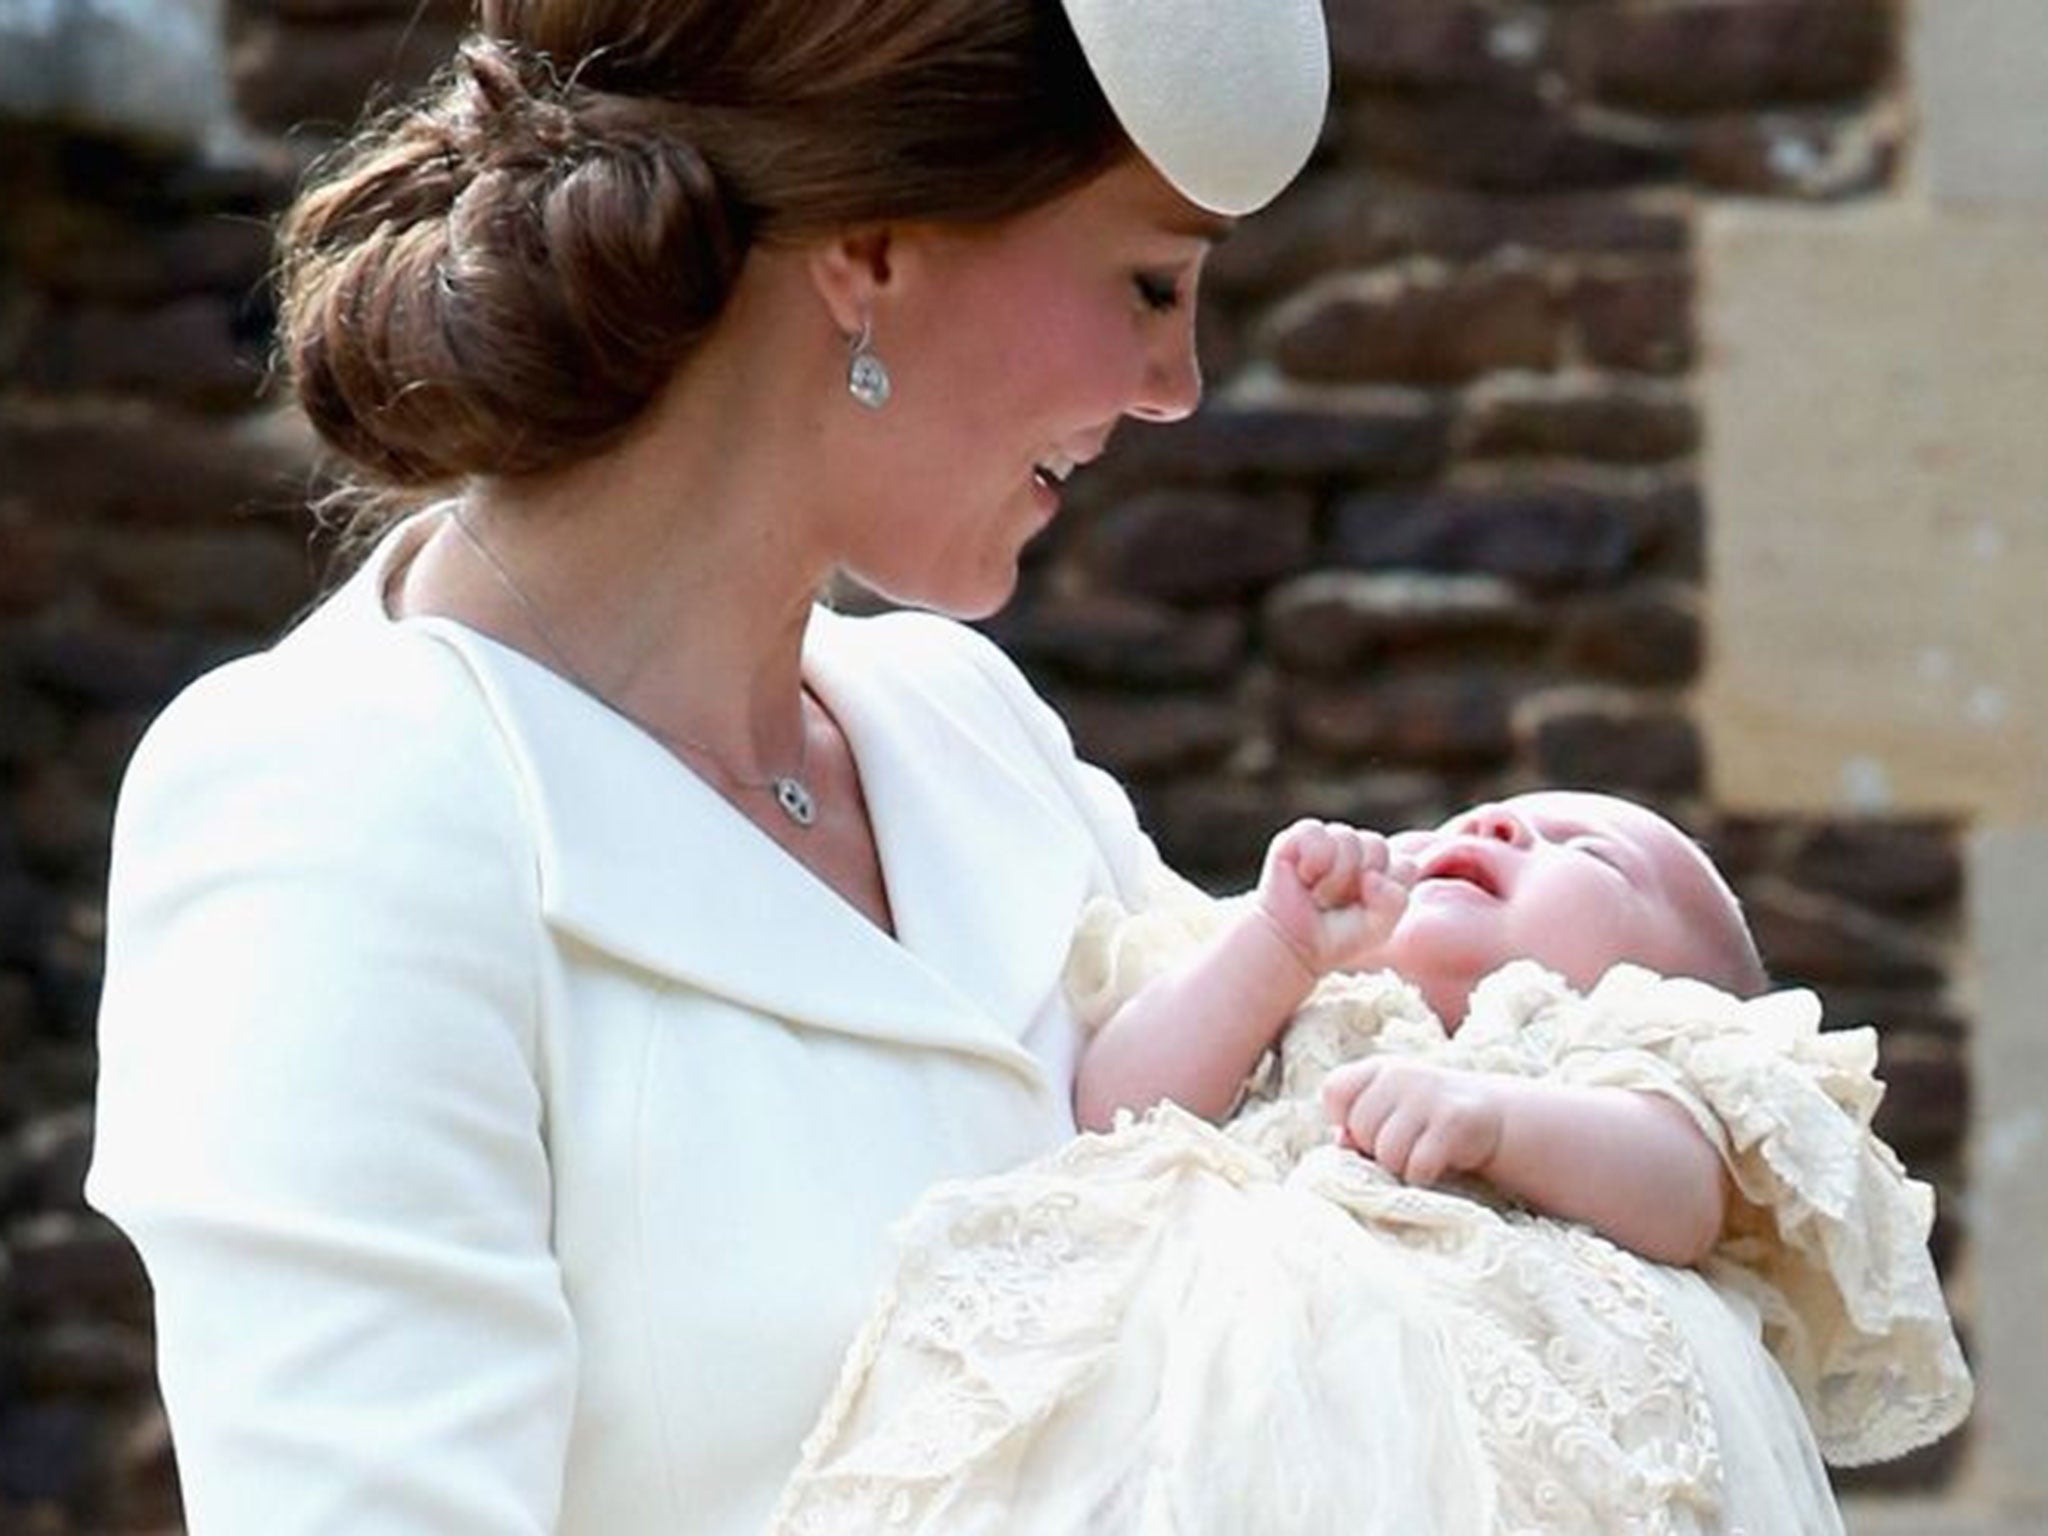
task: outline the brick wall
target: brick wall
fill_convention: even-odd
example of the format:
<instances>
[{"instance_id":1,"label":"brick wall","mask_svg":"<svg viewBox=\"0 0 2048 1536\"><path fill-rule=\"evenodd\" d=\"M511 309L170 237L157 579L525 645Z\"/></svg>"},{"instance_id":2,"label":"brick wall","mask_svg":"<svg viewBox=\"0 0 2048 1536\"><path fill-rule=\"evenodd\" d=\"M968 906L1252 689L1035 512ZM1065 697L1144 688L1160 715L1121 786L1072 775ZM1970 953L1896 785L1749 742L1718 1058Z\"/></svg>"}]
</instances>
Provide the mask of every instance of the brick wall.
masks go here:
<instances>
[{"instance_id":1,"label":"brick wall","mask_svg":"<svg viewBox=\"0 0 2048 1536\"><path fill-rule=\"evenodd\" d=\"M1172 859L1218 885L1243 882L1275 825L1310 811L1391 827L1539 781L1611 786L1653 799L1700 831L1739 884L1777 974L1822 988L1837 1020L1879 1022L1892 1091L1880 1123L1918 1171L1955 1193L1969 1100L1952 979L1961 946L1959 828L1931 821L1789 819L1721 813L1691 697L1712 637L1704 633L1691 210L1718 193L1824 200L1883 194L1901 150L1894 11L1884 0L1329 0L1341 93L1322 152L1301 185L1219 252L1202 320L1212 402L1192 424L1131 430L1070 495L1071 512L1032 555L1018 603L991 626L1066 712L1084 749L1125 776ZM455 36L454 7L407 0L239 0L228 7L228 68L247 135L206 153L0 119L0 1160L0 1531L174 1531L175 1477L150 1389L147 1290L120 1240L81 1207L108 812L121 764L150 713L187 677L274 634L312 593L321 561L301 516L312 460L303 432L264 406L266 217L378 79L416 77ZM1949 1475L1953 1444L1862 1479L1926 1489ZM1944 1263L1968 1237L1944 1220Z\"/></svg>"}]
</instances>

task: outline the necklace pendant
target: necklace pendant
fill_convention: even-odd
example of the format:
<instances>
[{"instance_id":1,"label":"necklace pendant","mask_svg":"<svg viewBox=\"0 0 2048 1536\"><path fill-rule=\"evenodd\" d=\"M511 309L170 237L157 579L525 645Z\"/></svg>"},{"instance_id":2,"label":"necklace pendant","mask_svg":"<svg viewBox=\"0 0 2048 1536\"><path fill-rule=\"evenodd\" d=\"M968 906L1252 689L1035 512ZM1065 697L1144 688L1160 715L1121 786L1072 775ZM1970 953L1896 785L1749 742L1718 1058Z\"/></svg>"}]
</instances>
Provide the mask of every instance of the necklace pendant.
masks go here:
<instances>
[{"instance_id":1,"label":"necklace pendant","mask_svg":"<svg viewBox=\"0 0 2048 1536\"><path fill-rule=\"evenodd\" d=\"M773 780L773 792L777 805L793 822L802 827L809 827L814 823L816 816L815 800L807 787L793 776L782 776Z\"/></svg>"}]
</instances>

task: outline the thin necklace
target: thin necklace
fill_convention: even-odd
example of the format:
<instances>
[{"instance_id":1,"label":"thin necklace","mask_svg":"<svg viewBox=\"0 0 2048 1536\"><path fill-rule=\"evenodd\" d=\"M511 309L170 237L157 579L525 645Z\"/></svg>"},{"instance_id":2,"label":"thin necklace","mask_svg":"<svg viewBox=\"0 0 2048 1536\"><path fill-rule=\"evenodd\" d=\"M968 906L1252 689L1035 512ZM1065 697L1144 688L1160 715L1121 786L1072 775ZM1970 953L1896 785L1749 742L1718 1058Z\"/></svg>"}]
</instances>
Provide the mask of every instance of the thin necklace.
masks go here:
<instances>
[{"instance_id":1,"label":"thin necklace","mask_svg":"<svg viewBox=\"0 0 2048 1536\"><path fill-rule=\"evenodd\" d=\"M528 623L565 678L584 693L673 750L685 750L709 762L730 783L746 790L769 793L784 815L800 828L809 828L816 821L816 798L805 781L808 753L808 728L800 736L798 763L792 772L762 780L746 779L732 772L713 750L701 742L659 728L618 706L571 662L538 607L468 520L466 507L458 502L450 513L455 526L522 611Z\"/></svg>"}]
</instances>

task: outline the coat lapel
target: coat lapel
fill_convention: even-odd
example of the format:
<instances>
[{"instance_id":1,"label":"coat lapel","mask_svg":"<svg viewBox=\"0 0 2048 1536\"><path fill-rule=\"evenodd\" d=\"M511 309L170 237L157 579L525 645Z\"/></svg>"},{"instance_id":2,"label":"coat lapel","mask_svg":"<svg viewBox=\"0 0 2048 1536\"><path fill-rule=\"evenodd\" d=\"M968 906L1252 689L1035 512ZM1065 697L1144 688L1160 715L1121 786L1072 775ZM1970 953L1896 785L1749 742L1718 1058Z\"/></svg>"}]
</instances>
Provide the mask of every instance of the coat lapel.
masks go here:
<instances>
[{"instance_id":1,"label":"coat lapel","mask_svg":"<svg viewBox=\"0 0 2048 1536\"><path fill-rule=\"evenodd\" d=\"M942 707L883 682L890 669L852 633L863 623L821 615L807 651L807 670L852 743L873 820L899 937L885 935L633 724L528 658L451 621L421 620L464 655L486 692L530 793L538 836L542 914L554 928L634 965L791 1022L910 1045L967 1052L998 1062L1043 1085L1040 1064L1016 1039L1057 981L1088 877L1088 846L1069 821L1049 816L1046 799Z\"/></svg>"},{"instance_id":2,"label":"coat lapel","mask_svg":"<svg viewBox=\"0 0 2048 1536\"><path fill-rule=\"evenodd\" d=\"M1021 1032L1059 983L1098 856L1019 721L988 679L957 655L934 667L928 623L851 619L820 611L814 619L806 660L811 684L833 711L853 746L883 863L900 943L991 1017Z\"/></svg>"}]
</instances>

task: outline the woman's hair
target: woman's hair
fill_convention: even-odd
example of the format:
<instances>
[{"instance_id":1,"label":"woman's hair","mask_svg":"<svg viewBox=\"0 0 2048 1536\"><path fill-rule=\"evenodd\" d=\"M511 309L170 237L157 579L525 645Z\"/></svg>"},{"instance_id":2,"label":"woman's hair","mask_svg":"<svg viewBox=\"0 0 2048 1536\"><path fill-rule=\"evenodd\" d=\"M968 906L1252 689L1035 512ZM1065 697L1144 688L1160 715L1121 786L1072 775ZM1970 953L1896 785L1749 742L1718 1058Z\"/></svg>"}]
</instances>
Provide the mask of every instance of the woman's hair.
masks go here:
<instances>
[{"instance_id":1,"label":"woman's hair","mask_svg":"<svg viewBox=\"0 0 2048 1536\"><path fill-rule=\"evenodd\" d=\"M427 90L372 122L317 172L281 227L279 354L303 410L364 490L418 494L476 474L519 475L566 467L599 451L629 428L720 313L749 248L873 221L991 222L1045 202L1105 169L1129 149L1056 0L483 0L479 30Z\"/></svg>"}]
</instances>

